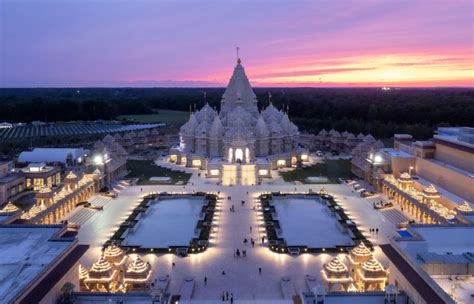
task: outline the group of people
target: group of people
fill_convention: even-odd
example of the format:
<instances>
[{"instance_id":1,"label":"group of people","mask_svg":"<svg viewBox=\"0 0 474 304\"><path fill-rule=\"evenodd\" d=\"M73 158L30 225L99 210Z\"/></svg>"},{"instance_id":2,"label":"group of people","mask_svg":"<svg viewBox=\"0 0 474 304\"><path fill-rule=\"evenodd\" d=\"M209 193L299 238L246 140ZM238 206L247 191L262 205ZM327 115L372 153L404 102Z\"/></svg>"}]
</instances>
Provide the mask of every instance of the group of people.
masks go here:
<instances>
[{"instance_id":1,"label":"group of people","mask_svg":"<svg viewBox=\"0 0 474 304\"><path fill-rule=\"evenodd\" d=\"M234 253L234 258L240 258L241 256L240 250L239 249L235 249L237 250ZM247 255L246 250L242 250L242 257L247 257Z\"/></svg>"},{"instance_id":2,"label":"group of people","mask_svg":"<svg viewBox=\"0 0 474 304\"><path fill-rule=\"evenodd\" d=\"M230 301L231 304L233 304L233 293L229 293L228 291L223 291L225 292L222 292L221 298L223 302L228 301Z\"/></svg>"},{"instance_id":3,"label":"group of people","mask_svg":"<svg viewBox=\"0 0 474 304\"><path fill-rule=\"evenodd\" d=\"M371 234L378 234L379 230L378 228L370 228L369 231Z\"/></svg>"}]
</instances>

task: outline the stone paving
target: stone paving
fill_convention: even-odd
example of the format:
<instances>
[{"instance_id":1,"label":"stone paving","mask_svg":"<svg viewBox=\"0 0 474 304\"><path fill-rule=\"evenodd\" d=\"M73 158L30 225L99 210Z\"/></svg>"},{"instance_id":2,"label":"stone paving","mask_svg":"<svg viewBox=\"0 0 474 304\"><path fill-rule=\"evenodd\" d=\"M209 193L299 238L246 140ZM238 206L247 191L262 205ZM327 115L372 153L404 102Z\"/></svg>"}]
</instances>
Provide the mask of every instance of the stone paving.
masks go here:
<instances>
[{"instance_id":1,"label":"stone paving","mask_svg":"<svg viewBox=\"0 0 474 304\"><path fill-rule=\"evenodd\" d=\"M172 294L177 293L184 277L194 277L196 283L192 299L205 303L219 302L222 291L233 292L235 300L268 300L279 301L283 300L280 282L282 276L290 276L297 293L308 290L305 281L305 275L318 277L323 264L332 257L328 254L303 254L296 257L272 252L261 241L261 234L265 229L258 224L257 212L253 209L256 199L261 192L281 191L290 192L318 191L323 187L334 196L361 230L374 244L385 243L396 234L396 226L378 211L372 208L372 203L362 198L347 184L303 185L296 185L285 183L279 179L268 181L258 186L218 186L215 181L205 179L193 174L187 186L131 186L122 191L118 197L107 204L106 208L82 224L79 234L79 243L90 244L90 248L80 261L84 266L90 267L99 257L102 246L114 232L120 224L148 192L188 192L197 191L214 192L221 191L220 209L216 216L216 234L211 237L209 249L203 253L188 256L184 258L171 254L148 254L143 257L152 264L155 277L170 275L170 285L168 289ZM235 258L233 254L237 248L247 251L247 258ZM386 267L389 263L377 247L375 255ZM249 243L243 244L244 238L257 240L254 249ZM379 235L370 235L369 228L379 228ZM204 285L204 277L208 277L208 285ZM235 212L228 211L235 204ZM196 174L196 169L185 169ZM239 203L243 200L247 203L243 206ZM260 266L263 273L257 272ZM226 199L231 195L231 200ZM173 262L177 265L172 267Z\"/></svg>"}]
</instances>

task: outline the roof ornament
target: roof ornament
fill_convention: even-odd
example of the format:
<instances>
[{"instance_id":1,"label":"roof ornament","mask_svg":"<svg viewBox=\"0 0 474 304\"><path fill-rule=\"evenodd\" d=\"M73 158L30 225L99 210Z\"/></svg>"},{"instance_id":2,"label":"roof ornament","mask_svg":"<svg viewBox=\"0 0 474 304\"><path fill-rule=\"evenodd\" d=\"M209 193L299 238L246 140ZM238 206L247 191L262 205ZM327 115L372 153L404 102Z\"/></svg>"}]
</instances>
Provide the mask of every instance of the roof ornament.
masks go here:
<instances>
[{"instance_id":1,"label":"roof ornament","mask_svg":"<svg viewBox=\"0 0 474 304\"><path fill-rule=\"evenodd\" d=\"M237 64L241 64L241 60L239 56L240 47L236 47Z\"/></svg>"},{"instance_id":2,"label":"roof ornament","mask_svg":"<svg viewBox=\"0 0 474 304\"><path fill-rule=\"evenodd\" d=\"M268 96L269 104L270 106L272 104L271 97L272 99L272 95L271 92L268 92Z\"/></svg>"},{"instance_id":3,"label":"roof ornament","mask_svg":"<svg viewBox=\"0 0 474 304\"><path fill-rule=\"evenodd\" d=\"M204 91L203 95L205 104L209 103L207 101L207 93Z\"/></svg>"}]
</instances>

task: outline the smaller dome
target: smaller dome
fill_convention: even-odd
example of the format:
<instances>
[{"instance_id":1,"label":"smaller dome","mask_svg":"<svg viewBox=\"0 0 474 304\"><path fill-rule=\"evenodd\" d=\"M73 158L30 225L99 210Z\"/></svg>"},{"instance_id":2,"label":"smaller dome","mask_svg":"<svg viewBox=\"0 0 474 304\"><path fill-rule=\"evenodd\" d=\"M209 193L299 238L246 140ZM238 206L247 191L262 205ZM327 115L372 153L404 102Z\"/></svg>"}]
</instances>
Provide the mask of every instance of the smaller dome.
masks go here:
<instances>
[{"instance_id":1,"label":"smaller dome","mask_svg":"<svg viewBox=\"0 0 474 304\"><path fill-rule=\"evenodd\" d=\"M220 119L218 115L216 115L210 129L209 133L209 137L214 138L221 138L223 135L223 127Z\"/></svg>"},{"instance_id":2,"label":"smaller dome","mask_svg":"<svg viewBox=\"0 0 474 304\"><path fill-rule=\"evenodd\" d=\"M348 133L347 137L346 138L346 139L350 139L351 140L356 139L355 135L351 133Z\"/></svg>"},{"instance_id":3,"label":"smaller dome","mask_svg":"<svg viewBox=\"0 0 474 304\"><path fill-rule=\"evenodd\" d=\"M410 174L406 172L403 173L399 176L397 180L399 181L397 182L404 183L409 183L413 182L412 178Z\"/></svg>"},{"instance_id":4,"label":"smaller dome","mask_svg":"<svg viewBox=\"0 0 474 304\"><path fill-rule=\"evenodd\" d=\"M374 137L370 134L366 135L368 136L365 136L363 140L368 143L375 143L376 141Z\"/></svg>"},{"instance_id":5,"label":"smaller dome","mask_svg":"<svg viewBox=\"0 0 474 304\"><path fill-rule=\"evenodd\" d=\"M89 277L89 273L87 269L80 264L79 265L78 270L79 274L79 278L80 280L87 279Z\"/></svg>"},{"instance_id":6,"label":"smaller dome","mask_svg":"<svg viewBox=\"0 0 474 304\"><path fill-rule=\"evenodd\" d=\"M210 127L207 122L208 121L202 121L197 127L195 130L195 136L198 137L207 137L208 132L210 128Z\"/></svg>"},{"instance_id":7,"label":"smaller dome","mask_svg":"<svg viewBox=\"0 0 474 304\"><path fill-rule=\"evenodd\" d=\"M256 128L256 133L257 137L262 138L267 138L269 135L269 131L262 115L260 115L257 121Z\"/></svg>"},{"instance_id":8,"label":"smaller dome","mask_svg":"<svg viewBox=\"0 0 474 304\"><path fill-rule=\"evenodd\" d=\"M137 257L133 262L129 264L127 269L124 275L124 282L126 283L130 281L133 282L146 282L150 279L152 272L151 266L148 262L144 262L141 258L137 256Z\"/></svg>"},{"instance_id":9,"label":"smaller dome","mask_svg":"<svg viewBox=\"0 0 474 304\"><path fill-rule=\"evenodd\" d=\"M103 142L106 143L111 143L115 141L114 137L112 135L108 134L103 138Z\"/></svg>"},{"instance_id":10,"label":"smaller dome","mask_svg":"<svg viewBox=\"0 0 474 304\"><path fill-rule=\"evenodd\" d=\"M98 261L95 262L89 272L89 278L94 279L98 279L107 281L112 279L114 272L115 272L112 266L103 255L101 255Z\"/></svg>"},{"instance_id":11,"label":"smaller dome","mask_svg":"<svg viewBox=\"0 0 474 304\"><path fill-rule=\"evenodd\" d=\"M385 146L382 141L378 140L373 144L372 148L375 150L378 150L384 148Z\"/></svg>"},{"instance_id":12,"label":"smaller dome","mask_svg":"<svg viewBox=\"0 0 474 304\"><path fill-rule=\"evenodd\" d=\"M72 171L71 171L66 175L65 179L70 180L76 180L78 178L76 174Z\"/></svg>"},{"instance_id":13,"label":"smaller dome","mask_svg":"<svg viewBox=\"0 0 474 304\"><path fill-rule=\"evenodd\" d=\"M470 204L466 201L464 201L463 204L460 205L455 208L458 210L464 212L472 212L473 210Z\"/></svg>"},{"instance_id":14,"label":"smaller dome","mask_svg":"<svg viewBox=\"0 0 474 304\"><path fill-rule=\"evenodd\" d=\"M362 242L360 242L358 246L355 247L351 250L351 254L355 256L364 257L368 257L372 255L372 254L368 247Z\"/></svg>"},{"instance_id":15,"label":"smaller dome","mask_svg":"<svg viewBox=\"0 0 474 304\"><path fill-rule=\"evenodd\" d=\"M270 128L271 136L274 137L282 136L283 135L283 131L280 125L276 121L272 121L270 125Z\"/></svg>"},{"instance_id":16,"label":"smaller dome","mask_svg":"<svg viewBox=\"0 0 474 304\"><path fill-rule=\"evenodd\" d=\"M327 136L328 134L328 132L324 129L322 129L318 134L318 135L323 136Z\"/></svg>"},{"instance_id":17,"label":"smaller dome","mask_svg":"<svg viewBox=\"0 0 474 304\"><path fill-rule=\"evenodd\" d=\"M439 195L439 192L438 191L433 184L430 184L430 185L424 188L423 192L424 194L433 196L434 195Z\"/></svg>"},{"instance_id":18,"label":"smaller dome","mask_svg":"<svg viewBox=\"0 0 474 304\"><path fill-rule=\"evenodd\" d=\"M365 136L361 133L360 132L357 136L357 139L362 140L364 140Z\"/></svg>"},{"instance_id":19,"label":"smaller dome","mask_svg":"<svg viewBox=\"0 0 474 304\"><path fill-rule=\"evenodd\" d=\"M343 279L350 280L349 271L346 265L336 256L329 262L324 264L324 268L323 268L322 272L324 275L325 279Z\"/></svg>"},{"instance_id":20,"label":"smaller dome","mask_svg":"<svg viewBox=\"0 0 474 304\"><path fill-rule=\"evenodd\" d=\"M4 205L2 209L0 209L0 213L6 213L15 212L19 210L19 208L11 202L8 202L8 203Z\"/></svg>"},{"instance_id":21,"label":"smaller dome","mask_svg":"<svg viewBox=\"0 0 474 304\"><path fill-rule=\"evenodd\" d=\"M52 192L52 191L51 189L47 187L44 187L42 188L37 192L43 194L48 194Z\"/></svg>"},{"instance_id":22,"label":"smaller dome","mask_svg":"<svg viewBox=\"0 0 474 304\"><path fill-rule=\"evenodd\" d=\"M184 134L190 135L194 134L196 128L198 124L194 113L193 112L190 116L189 120L180 128L180 131Z\"/></svg>"},{"instance_id":23,"label":"smaller dome","mask_svg":"<svg viewBox=\"0 0 474 304\"><path fill-rule=\"evenodd\" d=\"M382 265L372 256L367 260L367 261L362 264L362 271L364 275L365 278L385 278L386 276L386 272Z\"/></svg>"}]
</instances>

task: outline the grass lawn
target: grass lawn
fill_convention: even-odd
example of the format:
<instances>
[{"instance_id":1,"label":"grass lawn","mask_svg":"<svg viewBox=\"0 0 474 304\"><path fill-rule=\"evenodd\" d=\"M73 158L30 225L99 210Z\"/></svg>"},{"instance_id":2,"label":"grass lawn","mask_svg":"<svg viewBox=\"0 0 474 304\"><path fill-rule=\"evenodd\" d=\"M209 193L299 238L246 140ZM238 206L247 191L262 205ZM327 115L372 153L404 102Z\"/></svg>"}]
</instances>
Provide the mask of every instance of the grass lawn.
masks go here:
<instances>
[{"instance_id":1,"label":"grass lawn","mask_svg":"<svg viewBox=\"0 0 474 304\"><path fill-rule=\"evenodd\" d=\"M129 178L139 178L138 185L145 185L168 184L175 184L181 181L183 185L186 184L191 176L191 174L173 170L155 165L153 161L147 160L127 160L127 170L131 172L126 176ZM172 179L168 182L150 181L150 177L169 177Z\"/></svg>"},{"instance_id":2,"label":"grass lawn","mask_svg":"<svg viewBox=\"0 0 474 304\"><path fill-rule=\"evenodd\" d=\"M283 178L285 182L289 182L298 181L302 183L306 183L306 178L313 176L326 176L328 179L328 183L338 183L338 178L349 178L352 176L351 169L351 164L349 160L326 160L325 163L319 163L315 165L309 167L303 168L298 168L294 170L288 172L284 172L280 173Z\"/></svg>"},{"instance_id":3,"label":"grass lawn","mask_svg":"<svg viewBox=\"0 0 474 304\"><path fill-rule=\"evenodd\" d=\"M133 115L122 115L117 117L118 120L126 119L138 123L165 123L168 125L173 125L175 124L180 125L184 124L189 117L189 112L181 111L167 110L163 110L159 109L157 114Z\"/></svg>"}]
</instances>

